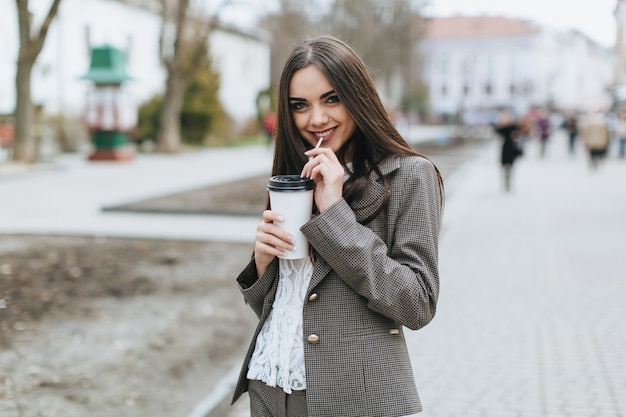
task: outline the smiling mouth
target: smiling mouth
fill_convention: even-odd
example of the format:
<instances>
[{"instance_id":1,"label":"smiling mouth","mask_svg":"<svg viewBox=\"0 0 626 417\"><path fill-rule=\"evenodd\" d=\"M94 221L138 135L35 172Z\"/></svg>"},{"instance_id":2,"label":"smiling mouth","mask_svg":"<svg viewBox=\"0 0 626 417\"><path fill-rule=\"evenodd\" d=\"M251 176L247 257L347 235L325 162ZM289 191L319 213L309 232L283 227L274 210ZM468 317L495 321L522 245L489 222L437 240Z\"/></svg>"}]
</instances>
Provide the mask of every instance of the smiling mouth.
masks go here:
<instances>
[{"instance_id":1,"label":"smiling mouth","mask_svg":"<svg viewBox=\"0 0 626 417\"><path fill-rule=\"evenodd\" d=\"M324 141L325 141L330 138L336 129L337 128L333 128L320 132L312 132L313 134L318 140L321 139Z\"/></svg>"}]
</instances>

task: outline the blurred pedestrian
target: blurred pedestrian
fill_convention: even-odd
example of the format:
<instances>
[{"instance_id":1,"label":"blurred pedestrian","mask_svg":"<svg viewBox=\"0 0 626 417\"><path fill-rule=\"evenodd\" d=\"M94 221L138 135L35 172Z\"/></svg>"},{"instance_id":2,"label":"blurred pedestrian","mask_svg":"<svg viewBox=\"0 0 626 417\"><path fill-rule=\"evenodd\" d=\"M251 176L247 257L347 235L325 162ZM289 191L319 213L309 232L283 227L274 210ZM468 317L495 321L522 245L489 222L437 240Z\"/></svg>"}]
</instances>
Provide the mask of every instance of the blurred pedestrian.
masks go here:
<instances>
[{"instance_id":1,"label":"blurred pedestrian","mask_svg":"<svg viewBox=\"0 0 626 417\"><path fill-rule=\"evenodd\" d=\"M301 229L312 249L311 256L303 259L279 258L293 249L292 238L279 225L283 217L268 206L257 229L253 258L236 280L247 303L260 318L244 362L233 400L248 390L252 416L322 416L326 417L371 416L383 417L404 416L419 412L421 408L402 328L419 329L431 321L435 313L439 289L438 266L438 236L442 217L443 184L438 170L429 160L415 151L400 135L386 112L365 64L348 45L333 37L323 36L305 41L294 49L287 60L280 79L273 169L272 174L294 174L315 180L313 217Z\"/></svg>"},{"instance_id":2,"label":"blurred pedestrian","mask_svg":"<svg viewBox=\"0 0 626 417\"><path fill-rule=\"evenodd\" d=\"M604 116L606 120L609 132L609 141L611 144L615 138L616 140L617 134L617 127L618 117L615 113L611 111L604 112Z\"/></svg>"},{"instance_id":3,"label":"blurred pedestrian","mask_svg":"<svg viewBox=\"0 0 626 417\"><path fill-rule=\"evenodd\" d=\"M626 155L626 109L622 109L618 114L618 118L616 124L616 135L618 143L618 154L619 158L624 158Z\"/></svg>"},{"instance_id":4,"label":"blurred pedestrian","mask_svg":"<svg viewBox=\"0 0 626 417\"><path fill-rule=\"evenodd\" d=\"M540 109L539 116L537 120L537 126L539 134L540 144L540 156L543 158L546 154L547 145L551 134L551 125L550 121L549 114L545 109Z\"/></svg>"},{"instance_id":5,"label":"blurred pedestrian","mask_svg":"<svg viewBox=\"0 0 626 417\"><path fill-rule=\"evenodd\" d=\"M579 131L580 137L589 155L590 165L592 169L596 169L602 160L606 155L610 142L610 132L608 122L605 116L599 112L595 112L585 115L581 121Z\"/></svg>"},{"instance_id":6,"label":"blurred pedestrian","mask_svg":"<svg viewBox=\"0 0 626 417\"><path fill-rule=\"evenodd\" d=\"M276 114L273 112L268 112L263 116L262 123L263 130L266 136L268 145L272 143L276 128Z\"/></svg>"},{"instance_id":7,"label":"blurred pedestrian","mask_svg":"<svg viewBox=\"0 0 626 417\"><path fill-rule=\"evenodd\" d=\"M521 146L518 141L520 140L520 126L516 123L512 113L505 109L499 113L498 119L494 128L496 132L500 137L502 141L501 150L501 163L503 174L505 190L510 192L512 169L513 165L516 159L521 156L523 152Z\"/></svg>"},{"instance_id":8,"label":"blurred pedestrian","mask_svg":"<svg viewBox=\"0 0 626 417\"><path fill-rule=\"evenodd\" d=\"M519 117L517 123L519 127L519 136L517 140L517 144L519 145L521 151L523 152L527 144L532 139L534 132L534 123L531 112L528 112L523 115Z\"/></svg>"},{"instance_id":9,"label":"blurred pedestrian","mask_svg":"<svg viewBox=\"0 0 626 417\"><path fill-rule=\"evenodd\" d=\"M575 152L575 145L578 134L578 126L577 115L574 113L568 116L565 121L564 127L568 135L569 143L569 154L574 156Z\"/></svg>"}]
</instances>

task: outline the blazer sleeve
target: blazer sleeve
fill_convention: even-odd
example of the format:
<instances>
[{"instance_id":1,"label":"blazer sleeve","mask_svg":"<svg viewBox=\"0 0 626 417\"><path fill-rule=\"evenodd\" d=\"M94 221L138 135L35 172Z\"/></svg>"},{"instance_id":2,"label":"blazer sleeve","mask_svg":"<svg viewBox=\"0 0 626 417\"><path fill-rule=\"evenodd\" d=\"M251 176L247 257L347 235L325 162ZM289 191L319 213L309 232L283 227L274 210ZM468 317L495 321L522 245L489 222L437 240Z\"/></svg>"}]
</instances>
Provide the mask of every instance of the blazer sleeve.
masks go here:
<instances>
[{"instance_id":1,"label":"blazer sleeve","mask_svg":"<svg viewBox=\"0 0 626 417\"><path fill-rule=\"evenodd\" d=\"M311 244L338 275L355 291L368 300L368 307L410 329L419 329L431 321L435 313L439 290L438 253L438 238L441 222L441 211L438 180L434 166L425 158L414 158L417 162L403 168L391 181L400 181L392 186L390 199L402 199L389 204L392 209L387 216L387 228L392 231L388 244L371 229L357 222L355 214L344 199L339 201L305 225L302 229Z\"/></svg>"},{"instance_id":2,"label":"blazer sleeve","mask_svg":"<svg viewBox=\"0 0 626 417\"><path fill-rule=\"evenodd\" d=\"M237 278L237 282L240 290L246 302L252 309L259 318L261 318L265 297L270 290L274 281L278 275L278 257L270 265L265 273L261 277L257 279L257 273L254 259L251 260Z\"/></svg>"}]
</instances>

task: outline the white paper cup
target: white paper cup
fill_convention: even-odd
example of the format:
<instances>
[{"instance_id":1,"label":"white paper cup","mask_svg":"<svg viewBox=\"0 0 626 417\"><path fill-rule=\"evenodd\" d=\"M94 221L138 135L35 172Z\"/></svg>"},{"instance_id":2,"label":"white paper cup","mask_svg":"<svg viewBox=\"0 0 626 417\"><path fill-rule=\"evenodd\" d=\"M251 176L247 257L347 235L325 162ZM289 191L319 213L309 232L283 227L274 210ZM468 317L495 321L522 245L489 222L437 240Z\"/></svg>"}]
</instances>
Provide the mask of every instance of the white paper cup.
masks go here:
<instances>
[{"instance_id":1,"label":"white paper cup","mask_svg":"<svg viewBox=\"0 0 626 417\"><path fill-rule=\"evenodd\" d=\"M270 203L271 209L283 215L284 219L282 222L274 222L280 227L289 232L296 240L292 243L296 246L294 251L287 251L286 255L280 257L284 259L298 259L307 257L309 254L309 244L305 235L298 229L311 219L312 215L314 180L302 178L298 175L278 175L270 178L267 188L269 192Z\"/></svg>"}]
</instances>

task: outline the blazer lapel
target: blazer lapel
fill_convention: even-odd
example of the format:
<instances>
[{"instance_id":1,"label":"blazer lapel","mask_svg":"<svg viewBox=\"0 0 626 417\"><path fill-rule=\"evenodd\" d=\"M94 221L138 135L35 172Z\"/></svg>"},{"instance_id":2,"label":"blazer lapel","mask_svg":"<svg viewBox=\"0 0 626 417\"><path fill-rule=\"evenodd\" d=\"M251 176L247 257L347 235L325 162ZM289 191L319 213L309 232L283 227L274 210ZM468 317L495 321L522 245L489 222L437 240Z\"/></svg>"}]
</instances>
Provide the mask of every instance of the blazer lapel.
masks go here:
<instances>
[{"instance_id":1,"label":"blazer lapel","mask_svg":"<svg viewBox=\"0 0 626 417\"><path fill-rule=\"evenodd\" d=\"M323 259L318 257L315 262L313 271L311 279L308 286L307 293L320 283L330 271L331 269L329 265Z\"/></svg>"},{"instance_id":2,"label":"blazer lapel","mask_svg":"<svg viewBox=\"0 0 626 417\"><path fill-rule=\"evenodd\" d=\"M384 196L384 186L381 179L378 174L373 171L370 175L368 188L366 194L360 199L353 202L350 206L354 212L358 222L362 222L374 213ZM315 264L311 279L308 287L308 291L318 285L331 270L330 266L322 258L317 258ZM379 164L379 169L383 177L395 170L399 168L399 161L397 157L392 157L386 159Z\"/></svg>"},{"instance_id":3,"label":"blazer lapel","mask_svg":"<svg viewBox=\"0 0 626 417\"><path fill-rule=\"evenodd\" d=\"M374 213L384 197L384 186L380 177L375 171L372 171L369 178L369 183L366 194L360 199L355 201L350 205L356 215L357 221L361 223ZM395 170L399 168L399 161L397 157L390 157L382 161L378 166L382 176L386 176Z\"/></svg>"}]
</instances>

